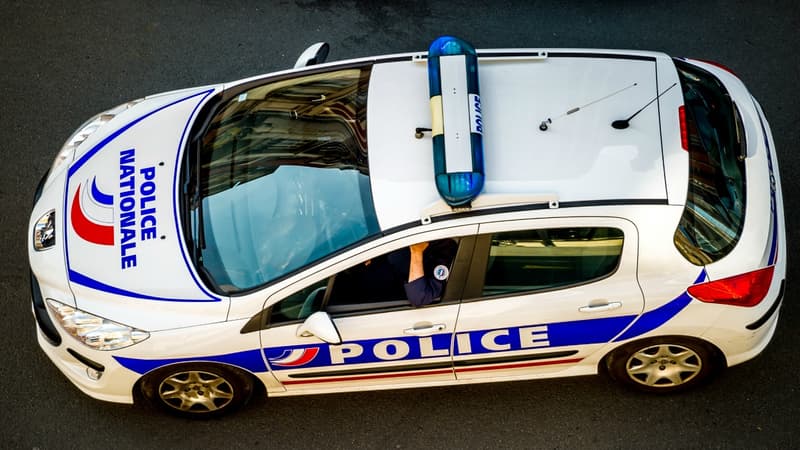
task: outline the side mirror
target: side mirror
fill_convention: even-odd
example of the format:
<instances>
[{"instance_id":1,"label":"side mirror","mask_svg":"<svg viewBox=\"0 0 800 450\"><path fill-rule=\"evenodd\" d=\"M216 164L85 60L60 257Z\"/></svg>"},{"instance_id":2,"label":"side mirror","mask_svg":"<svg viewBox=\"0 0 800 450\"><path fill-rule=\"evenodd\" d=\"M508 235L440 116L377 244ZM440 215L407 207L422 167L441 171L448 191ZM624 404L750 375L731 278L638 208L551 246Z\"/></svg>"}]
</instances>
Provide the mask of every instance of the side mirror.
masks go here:
<instances>
[{"instance_id":1,"label":"side mirror","mask_svg":"<svg viewBox=\"0 0 800 450\"><path fill-rule=\"evenodd\" d=\"M329 44L322 42L313 44L303 51L295 63L294 68L300 68L323 63L327 58L329 51Z\"/></svg>"},{"instance_id":2,"label":"side mirror","mask_svg":"<svg viewBox=\"0 0 800 450\"><path fill-rule=\"evenodd\" d=\"M324 341L331 344L341 344L341 338L331 318L326 312L319 311L310 315L298 328L296 332L296 336L301 337L315 336Z\"/></svg>"}]
</instances>

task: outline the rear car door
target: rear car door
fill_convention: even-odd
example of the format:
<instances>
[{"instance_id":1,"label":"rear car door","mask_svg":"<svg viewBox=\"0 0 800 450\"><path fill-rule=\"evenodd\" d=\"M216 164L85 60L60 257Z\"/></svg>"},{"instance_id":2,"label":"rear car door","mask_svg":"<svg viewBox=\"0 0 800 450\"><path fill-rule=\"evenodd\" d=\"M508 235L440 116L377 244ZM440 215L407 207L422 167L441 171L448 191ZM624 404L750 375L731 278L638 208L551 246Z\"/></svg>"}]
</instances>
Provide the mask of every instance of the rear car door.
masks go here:
<instances>
[{"instance_id":1,"label":"rear car door","mask_svg":"<svg viewBox=\"0 0 800 450\"><path fill-rule=\"evenodd\" d=\"M496 222L481 225L458 319L454 347L454 368L458 380L511 377L528 377L568 370L577 365L622 332L643 311L643 297L636 278L637 262L637 234L635 226L629 221L617 218L597 218L586 217Z\"/></svg>"}]
</instances>

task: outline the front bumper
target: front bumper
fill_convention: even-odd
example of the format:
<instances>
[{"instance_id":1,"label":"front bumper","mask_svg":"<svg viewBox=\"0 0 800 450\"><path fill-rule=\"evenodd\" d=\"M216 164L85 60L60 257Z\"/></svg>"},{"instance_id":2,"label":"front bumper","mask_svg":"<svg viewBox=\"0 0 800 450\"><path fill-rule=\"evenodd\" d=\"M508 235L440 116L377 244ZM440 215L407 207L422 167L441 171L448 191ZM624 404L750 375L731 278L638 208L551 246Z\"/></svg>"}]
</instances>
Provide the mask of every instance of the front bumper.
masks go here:
<instances>
[{"instance_id":1,"label":"front bumper","mask_svg":"<svg viewBox=\"0 0 800 450\"><path fill-rule=\"evenodd\" d=\"M68 343L63 343L59 346L53 346L42 333L40 328L38 335L38 342L43 351L67 378L84 393L96 399L111 402L133 404L133 388L140 376L124 368L111 358L102 362L97 362L81 353L82 349ZM91 370L96 370L78 359L78 358L101 365L103 369L100 378L95 380L90 374ZM71 349L74 354L70 353Z\"/></svg>"},{"instance_id":2,"label":"front bumper","mask_svg":"<svg viewBox=\"0 0 800 450\"><path fill-rule=\"evenodd\" d=\"M119 365L108 352L101 352L85 348L69 335L62 336L45 304L36 278L31 273L32 308L38 327L37 339L40 347L49 358L70 381L86 394L96 399L120 403L133 403L133 388L138 379L139 375Z\"/></svg>"}]
</instances>

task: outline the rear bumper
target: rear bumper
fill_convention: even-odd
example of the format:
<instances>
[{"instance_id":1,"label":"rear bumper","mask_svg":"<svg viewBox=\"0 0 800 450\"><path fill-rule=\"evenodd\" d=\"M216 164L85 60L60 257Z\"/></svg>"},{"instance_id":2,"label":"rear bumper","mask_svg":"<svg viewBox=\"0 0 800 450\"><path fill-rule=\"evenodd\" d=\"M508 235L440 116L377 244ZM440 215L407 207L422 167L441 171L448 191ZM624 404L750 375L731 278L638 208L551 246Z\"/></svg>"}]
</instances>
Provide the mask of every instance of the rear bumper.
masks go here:
<instances>
[{"instance_id":1,"label":"rear bumper","mask_svg":"<svg viewBox=\"0 0 800 450\"><path fill-rule=\"evenodd\" d=\"M777 308L774 313L764 323L758 330L734 330L718 328L711 329L704 337L721 349L725 356L728 366L733 366L745 362L758 356L767 346L771 341L777 327L779 316Z\"/></svg>"},{"instance_id":2,"label":"rear bumper","mask_svg":"<svg viewBox=\"0 0 800 450\"><path fill-rule=\"evenodd\" d=\"M774 319L772 318L777 315L778 310L782 304L785 291L785 280L782 280L780 286L778 297L764 315L752 323L747 325L746 329L755 331L763 327L767 323Z\"/></svg>"}]
</instances>

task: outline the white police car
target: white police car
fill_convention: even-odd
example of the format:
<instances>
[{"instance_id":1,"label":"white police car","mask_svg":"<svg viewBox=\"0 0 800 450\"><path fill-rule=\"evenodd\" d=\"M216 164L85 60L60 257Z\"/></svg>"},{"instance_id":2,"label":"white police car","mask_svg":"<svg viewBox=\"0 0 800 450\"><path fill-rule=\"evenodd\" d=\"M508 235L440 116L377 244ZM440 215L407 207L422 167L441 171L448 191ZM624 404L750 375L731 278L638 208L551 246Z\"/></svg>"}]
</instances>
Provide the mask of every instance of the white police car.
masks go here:
<instances>
[{"instance_id":1,"label":"white police car","mask_svg":"<svg viewBox=\"0 0 800 450\"><path fill-rule=\"evenodd\" d=\"M699 384L718 369L754 358L771 340L778 318L785 277L785 224L773 138L759 105L735 75L715 64L636 50L474 50L456 38L439 38L428 51L323 64L327 45L314 45L298 61L295 69L210 87L182 90L143 98L92 117L66 143L38 190L30 221L29 253L34 314L41 348L68 378L90 397L127 404L141 396L177 413L201 418L220 414L244 404L254 391L268 396L399 388L605 373L634 388L666 393ZM396 272L376 275L370 267L393 267L392 256L402 255L401 279L414 265L408 247L417 244L447 242L453 250L444 263L425 258L422 276L442 286L425 307L413 307Z\"/></svg>"}]
</instances>

